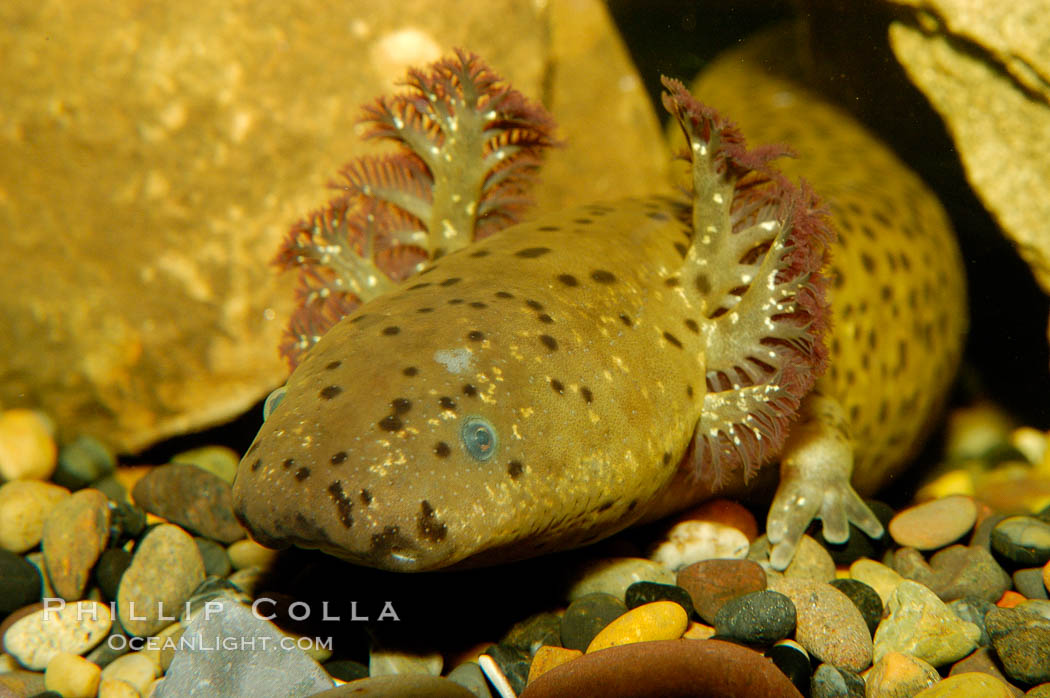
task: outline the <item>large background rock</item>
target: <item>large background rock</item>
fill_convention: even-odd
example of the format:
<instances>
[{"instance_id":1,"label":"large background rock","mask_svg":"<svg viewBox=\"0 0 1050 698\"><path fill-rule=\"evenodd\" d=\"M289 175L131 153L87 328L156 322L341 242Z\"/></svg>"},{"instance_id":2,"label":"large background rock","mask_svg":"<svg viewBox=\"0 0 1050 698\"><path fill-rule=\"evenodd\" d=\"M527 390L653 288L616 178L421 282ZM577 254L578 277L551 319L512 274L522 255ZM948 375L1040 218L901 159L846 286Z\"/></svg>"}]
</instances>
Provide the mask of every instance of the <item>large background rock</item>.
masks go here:
<instances>
[{"instance_id":1,"label":"large background rock","mask_svg":"<svg viewBox=\"0 0 1050 698\"><path fill-rule=\"evenodd\" d=\"M0 8L0 248L0 404L40 407L52 414L61 430L92 433L123 451L135 451L163 438L222 421L241 412L282 381L287 372L275 349L292 303L292 274L278 278L268 263L289 224L330 197L323 187L341 165L362 150L356 125L360 104L389 89L409 65L431 61L458 45L476 51L528 96L543 99L558 120L568 146L553 154L537 198L543 208L658 189L664 185L666 162L657 124L632 67L599 0L557 0L545 5L502 0L486 3L292 0L280 3L125 3L12 0Z\"/></svg>"}]
</instances>

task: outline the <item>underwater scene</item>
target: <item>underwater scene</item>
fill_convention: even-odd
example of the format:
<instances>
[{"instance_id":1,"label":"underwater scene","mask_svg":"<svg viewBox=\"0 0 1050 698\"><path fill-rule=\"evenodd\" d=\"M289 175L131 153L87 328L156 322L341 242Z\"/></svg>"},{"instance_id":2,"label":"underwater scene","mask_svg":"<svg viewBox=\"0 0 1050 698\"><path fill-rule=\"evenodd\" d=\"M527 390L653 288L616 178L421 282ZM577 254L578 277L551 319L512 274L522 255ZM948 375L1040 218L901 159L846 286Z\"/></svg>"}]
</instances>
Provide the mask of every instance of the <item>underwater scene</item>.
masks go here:
<instances>
[{"instance_id":1,"label":"underwater scene","mask_svg":"<svg viewBox=\"0 0 1050 698\"><path fill-rule=\"evenodd\" d=\"M634 2L619 0L171 3L12 0L0 7L0 366L0 697L351 696L525 698L569 696L1050 697L1050 26L1041 0L1002 4L939 0Z\"/></svg>"}]
</instances>

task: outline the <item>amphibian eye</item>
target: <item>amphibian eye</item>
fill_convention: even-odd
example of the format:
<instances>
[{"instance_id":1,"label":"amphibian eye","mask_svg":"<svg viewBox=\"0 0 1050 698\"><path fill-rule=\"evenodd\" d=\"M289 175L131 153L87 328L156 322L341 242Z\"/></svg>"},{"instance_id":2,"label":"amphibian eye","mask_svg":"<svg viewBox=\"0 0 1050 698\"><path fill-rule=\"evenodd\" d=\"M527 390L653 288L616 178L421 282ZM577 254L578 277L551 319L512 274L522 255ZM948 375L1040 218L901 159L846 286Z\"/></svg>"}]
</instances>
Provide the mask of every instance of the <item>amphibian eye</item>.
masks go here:
<instances>
[{"instance_id":1,"label":"amphibian eye","mask_svg":"<svg viewBox=\"0 0 1050 698\"><path fill-rule=\"evenodd\" d=\"M461 431L461 439L466 450L475 459L481 461L488 461L494 454L498 445L498 440L495 428L486 419L479 417L468 417L464 421Z\"/></svg>"},{"instance_id":2,"label":"amphibian eye","mask_svg":"<svg viewBox=\"0 0 1050 698\"><path fill-rule=\"evenodd\" d=\"M263 419L265 422L282 401L287 391L287 386L281 386L273 391L266 399L263 406Z\"/></svg>"}]
</instances>

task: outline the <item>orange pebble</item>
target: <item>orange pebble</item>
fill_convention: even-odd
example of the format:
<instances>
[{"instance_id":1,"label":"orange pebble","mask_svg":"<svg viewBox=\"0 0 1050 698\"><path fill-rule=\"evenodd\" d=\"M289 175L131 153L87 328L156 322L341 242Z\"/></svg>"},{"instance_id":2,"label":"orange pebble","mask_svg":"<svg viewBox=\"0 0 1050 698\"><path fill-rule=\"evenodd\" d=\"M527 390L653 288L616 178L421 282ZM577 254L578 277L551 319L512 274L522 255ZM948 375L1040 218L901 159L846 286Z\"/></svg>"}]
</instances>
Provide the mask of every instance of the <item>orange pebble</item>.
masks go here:
<instances>
[{"instance_id":1,"label":"orange pebble","mask_svg":"<svg viewBox=\"0 0 1050 698\"><path fill-rule=\"evenodd\" d=\"M692 621L685 632L682 636L683 638L697 640L704 640L709 639L715 635L715 630L713 627Z\"/></svg>"},{"instance_id":2,"label":"orange pebble","mask_svg":"<svg viewBox=\"0 0 1050 698\"><path fill-rule=\"evenodd\" d=\"M1050 594L1050 561L1044 566L1042 572L1042 577L1045 588L1046 588Z\"/></svg>"},{"instance_id":3,"label":"orange pebble","mask_svg":"<svg viewBox=\"0 0 1050 698\"><path fill-rule=\"evenodd\" d=\"M684 513L679 517L679 521L691 520L716 522L730 526L739 530L752 542L758 537L758 527L755 517L747 508L735 501L724 499L714 499L706 502Z\"/></svg>"},{"instance_id":4,"label":"orange pebble","mask_svg":"<svg viewBox=\"0 0 1050 698\"><path fill-rule=\"evenodd\" d=\"M539 648L533 657L527 680L527 684L531 683L542 674L582 655L581 651L573 649L544 645Z\"/></svg>"},{"instance_id":5,"label":"orange pebble","mask_svg":"<svg viewBox=\"0 0 1050 698\"><path fill-rule=\"evenodd\" d=\"M1008 590L1003 595L996 603L997 606L1003 608L1012 608L1023 602L1028 600L1026 597L1016 591Z\"/></svg>"}]
</instances>

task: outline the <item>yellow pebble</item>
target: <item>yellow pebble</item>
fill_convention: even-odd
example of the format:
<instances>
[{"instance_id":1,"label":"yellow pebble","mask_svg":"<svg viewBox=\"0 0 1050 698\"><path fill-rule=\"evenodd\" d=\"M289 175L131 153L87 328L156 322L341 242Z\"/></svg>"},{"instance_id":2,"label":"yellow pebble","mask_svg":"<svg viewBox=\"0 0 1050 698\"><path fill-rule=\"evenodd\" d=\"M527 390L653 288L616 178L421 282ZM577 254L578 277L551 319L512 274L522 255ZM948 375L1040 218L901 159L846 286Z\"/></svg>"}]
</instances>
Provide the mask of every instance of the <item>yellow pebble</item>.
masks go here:
<instances>
[{"instance_id":1,"label":"yellow pebble","mask_svg":"<svg viewBox=\"0 0 1050 698\"><path fill-rule=\"evenodd\" d=\"M259 567L263 569L268 569L278 554L278 551L265 547L250 539L242 539L232 544L226 549L232 566L236 571L250 567Z\"/></svg>"},{"instance_id":2,"label":"yellow pebble","mask_svg":"<svg viewBox=\"0 0 1050 698\"><path fill-rule=\"evenodd\" d=\"M1000 680L988 674L977 672L966 672L950 676L916 694L913 698L945 698L977 696L984 698L1010 698L1014 695L1006 684Z\"/></svg>"},{"instance_id":3,"label":"yellow pebble","mask_svg":"<svg viewBox=\"0 0 1050 698\"><path fill-rule=\"evenodd\" d=\"M658 601L637 607L614 620L594 637L586 651L588 653L612 647L638 642L677 639L684 633L688 624L688 617L685 611L679 604L669 601Z\"/></svg>"},{"instance_id":4,"label":"yellow pebble","mask_svg":"<svg viewBox=\"0 0 1050 698\"><path fill-rule=\"evenodd\" d=\"M1047 447L1047 434L1031 427L1020 427L1012 432L1010 438L1011 445L1021 452L1030 463L1034 465L1044 464L1049 465L1050 451Z\"/></svg>"},{"instance_id":5,"label":"yellow pebble","mask_svg":"<svg viewBox=\"0 0 1050 698\"><path fill-rule=\"evenodd\" d=\"M694 621L689 623L687 630L683 633L682 637L688 639L704 640L709 639L715 635L715 628Z\"/></svg>"},{"instance_id":6,"label":"yellow pebble","mask_svg":"<svg viewBox=\"0 0 1050 698\"><path fill-rule=\"evenodd\" d=\"M527 683L531 683L542 674L584 654L578 650L544 645L537 650L531 662Z\"/></svg>"},{"instance_id":7,"label":"yellow pebble","mask_svg":"<svg viewBox=\"0 0 1050 698\"><path fill-rule=\"evenodd\" d=\"M96 694L100 680L101 669L95 664L77 655L66 652L62 652L54 656L48 663L44 676L45 688L49 691L57 692L65 698L93 698Z\"/></svg>"},{"instance_id":8,"label":"yellow pebble","mask_svg":"<svg viewBox=\"0 0 1050 698\"><path fill-rule=\"evenodd\" d=\"M0 413L0 477L4 480L47 480L52 474L57 464L57 449L52 436L53 426L48 418L36 411L27 409L12 409Z\"/></svg>"},{"instance_id":9,"label":"yellow pebble","mask_svg":"<svg viewBox=\"0 0 1050 698\"><path fill-rule=\"evenodd\" d=\"M973 475L966 470L956 469L945 472L921 487L916 494L915 501L928 501L943 498L952 495L962 495L973 496L976 491Z\"/></svg>"},{"instance_id":10,"label":"yellow pebble","mask_svg":"<svg viewBox=\"0 0 1050 698\"><path fill-rule=\"evenodd\" d=\"M130 684L123 680L106 678L100 682L97 698L140 698L141 694Z\"/></svg>"},{"instance_id":11,"label":"yellow pebble","mask_svg":"<svg viewBox=\"0 0 1050 698\"><path fill-rule=\"evenodd\" d=\"M135 688L137 692L142 693L156 677L156 667L152 659L142 652L135 652L118 657L105 667L102 672L103 680L117 680L125 682Z\"/></svg>"}]
</instances>

